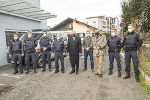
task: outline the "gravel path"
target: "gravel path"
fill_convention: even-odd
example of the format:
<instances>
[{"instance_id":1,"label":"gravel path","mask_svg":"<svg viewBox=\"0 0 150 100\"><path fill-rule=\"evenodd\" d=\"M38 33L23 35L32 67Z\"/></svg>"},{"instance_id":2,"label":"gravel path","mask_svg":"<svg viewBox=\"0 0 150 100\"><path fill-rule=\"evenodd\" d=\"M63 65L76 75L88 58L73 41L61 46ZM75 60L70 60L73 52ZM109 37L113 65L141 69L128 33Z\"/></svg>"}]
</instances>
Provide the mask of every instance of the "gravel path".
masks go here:
<instances>
[{"instance_id":1,"label":"gravel path","mask_svg":"<svg viewBox=\"0 0 150 100\"><path fill-rule=\"evenodd\" d=\"M81 57L80 62L80 73L78 75L74 74L70 75L69 73L71 69L68 57L65 60L66 73L64 74L63 75L60 71L58 74L54 74L53 75L54 69L53 72L48 72L48 70L42 74L41 70L43 69L38 69L38 73L34 75L33 71L28 75L22 74L24 75L12 75L12 67L8 66L2 67L0 67L0 86L4 85L7 86L14 86L14 89L13 89L6 93L0 95L0 100L148 100L147 96L144 92L144 88L135 82L135 80L133 75L132 73L132 78L127 80L123 80L122 78L124 75L120 78L117 77L117 72L116 63L115 65L114 74L110 76L108 76L108 56L105 56L103 64L103 74L104 72L103 78L98 78L100 77L93 75L97 72L93 73L90 69L90 67L87 68L89 69L85 72L81 72L83 68L83 60ZM52 65L54 66L54 62Z\"/></svg>"}]
</instances>

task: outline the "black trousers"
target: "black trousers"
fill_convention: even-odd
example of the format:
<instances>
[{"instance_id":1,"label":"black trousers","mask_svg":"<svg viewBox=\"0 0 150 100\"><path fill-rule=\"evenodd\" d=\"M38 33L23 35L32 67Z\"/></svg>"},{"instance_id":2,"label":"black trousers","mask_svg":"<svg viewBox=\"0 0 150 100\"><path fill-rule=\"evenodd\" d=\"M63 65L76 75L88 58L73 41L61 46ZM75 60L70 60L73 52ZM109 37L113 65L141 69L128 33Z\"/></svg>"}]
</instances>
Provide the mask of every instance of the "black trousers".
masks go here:
<instances>
[{"instance_id":1,"label":"black trousers","mask_svg":"<svg viewBox=\"0 0 150 100\"><path fill-rule=\"evenodd\" d=\"M13 54L13 58L12 58L14 62L14 72L18 72L17 60L19 63L19 70L21 74L23 71L22 61L22 57L21 54Z\"/></svg>"},{"instance_id":2,"label":"black trousers","mask_svg":"<svg viewBox=\"0 0 150 100\"><path fill-rule=\"evenodd\" d=\"M30 63L30 56L32 58L33 68L36 69L37 67L37 62L35 53L26 53L25 56L26 69L29 70L30 65L29 61Z\"/></svg>"},{"instance_id":3,"label":"black trousers","mask_svg":"<svg viewBox=\"0 0 150 100\"><path fill-rule=\"evenodd\" d=\"M64 59L63 52L55 52L55 71L58 72L59 70L59 66L58 62L60 59L61 65L61 71L64 72L65 71L64 64Z\"/></svg>"},{"instance_id":4,"label":"black trousers","mask_svg":"<svg viewBox=\"0 0 150 100\"><path fill-rule=\"evenodd\" d=\"M109 66L111 67L108 69L112 71L114 67L113 65L114 61L115 58L117 63L118 68L118 72L122 72L120 71L122 70L121 65L120 52L116 53L109 53L109 63L110 61Z\"/></svg>"},{"instance_id":5,"label":"black trousers","mask_svg":"<svg viewBox=\"0 0 150 100\"><path fill-rule=\"evenodd\" d=\"M79 70L79 56L75 54L70 54L70 61L72 69L72 71L74 71L78 72Z\"/></svg>"},{"instance_id":6,"label":"black trousers","mask_svg":"<svg viewBox=\"0 0 150 100\"><path fill-rule=\"evenodd\" d=\"M49 51L45 51L43 52L42 53L42 60L43 68L46 68L46 64L48 60L48 65L50 70L51 68L51 52Z\"/></svg>"},{"instance_id":7,"label":"black trousers","mask_svg":"<svg viewBox=\"0 0 150 100\"><path fill-rule=\"evenodd\" d=\"M138 68L139 66L139 60L138 56L137 51L128 51L130 52L126 52L125 55L125 66L126 64L125 70L127 74L130 74L130 69L131 59L132 57L134 69L134 73L137 75L139 75L139 73L140 73Z\"/></svg>"}]
</instances>

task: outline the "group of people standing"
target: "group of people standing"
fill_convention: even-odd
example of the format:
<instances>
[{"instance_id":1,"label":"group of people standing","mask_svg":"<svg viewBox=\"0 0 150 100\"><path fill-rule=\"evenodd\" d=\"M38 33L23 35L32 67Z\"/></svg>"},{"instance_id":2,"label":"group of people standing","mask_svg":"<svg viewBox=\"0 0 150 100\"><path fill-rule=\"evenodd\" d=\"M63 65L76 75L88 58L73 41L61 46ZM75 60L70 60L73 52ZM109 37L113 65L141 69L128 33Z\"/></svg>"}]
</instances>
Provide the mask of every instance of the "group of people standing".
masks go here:
<instances>
[{"instance_id":1,"label":"group of people standing","mask_svg":"<svg viewBox=\"0 0 150 100\"><path fill-rule=\"evenodd\" d=\"M117 30L112 28L111 37L107 40L104 34L101 34L101 31L100 33L98 29L97 32L96 30L95 37L91 37L90 35L90 31L87 31L86 33L87 35L88 36L83 39L84 57L84 67L83 71L86 71L87 69L87 56L89 55L91 63L91 70L94 71L94 68L93 53L96 57L96 61L98 68L98 70L96 74L94 75L98 75L101 79L102 77L102 64L106 49L107 45L108 46L109 64L109 71L108 75L112 75L113 73L113 68L114 60L115 58L117 63L118 69L118 77L121 77L122 73L121 75L122 70L120 53L122 49L123 48L124 48L125 54L125 70L126 74L124 78L122 79L126 79L130 78L130 70L131 58L132 58L134 70L136 82L139 82L139 75L140 73L138 68L139 66L139 58L138 51L140 47L141 47L143 43L142 38L141 38L139 33L136 33L133 25L131 24L129 24L128 27L128 31L124 36L123 41L117 34Z\"/></svg>"},{"instance_id":2,"label":"group of people standing","mask_svg":"<svg viewBox=\"0 0 150 100\"><path fill-rule=\"evenodd\" d=\"M103 75L102 72L102 64L104 56L106 52L106 48L108 45L109 63L109 71L108 75L114 74L113 73L113 66L114 60L115 58L117 63L118 69L118 77L121 77L121 71L122 71L120 55L122 48L124 48L125 54L125 62L126 68L125 66L126 76L123 78L126 79L130 78L130 67L131 59L132 57L134 67L135 77L136 81L139 82L139 70L138 68L139 64L138 51L139 49L142 45L142 40L139 34L134 31L134 27L130 24L128 27L128 33L124 35L124 39L123 40L117 35L117 31L116 29L112 29L111 37L107 40L105 35L103 34L98 30L95 31L95 37L92 37L90 31L86 31L86 36L83 40L83 45L81 42L81 38L77 36L75 31L72 32L72 36L68 38L68 42L66 47L64 44L64 42L61 38L60 33L56 34L56 38L53 43L52 40L48 37L47 36L47 32L45 31L43 32L43 36L40 40L40 44L42 55L43 72L46 71L46 64L48 60L49 71L53 71L51 69L51 55L54 55L55 59L55 70L54 74L59 72L59 67L58 62L60 59L61 65L61 72L65 74L64 60L64 56L68 53L72 69L70 73L68 74L72 74L74 73L79 74L79 59L82 54L82 46L84 50L84 65L83 72L87 70L87 62L88 56L90 57L91 69L92 72L95 72L94 67L94 56L96 57L96 61L98 69L96 74L94 75L98 75L101 79ZM13 58L14 64L14 74L18 73L17 61L19 61L19 70L21 74L23 74L22 61L22 57L25 56L25 62L27 71L26 74L30 73L29 72L29 66L30 68L29 60L30 56L32 58L33 68L34 68L34 72L37 73L36 69L37 67L36 57L35 52L36 52L35 48L37 45L37 41L32 37L32 33L28 31L28 38L24 40L23 44L18 38L18 34L16 33L12 36L15 38L11 41L9 51L9 56Z\"/></svg>"},{"instance_id":3,"label":"group of people standing","mask_svg":"<svg viewBox=\"0 0 150 100\"><path fill-rule=\"evenodd\" d=\"M29 71L31 63L32 63L34 71L34 73L37 73L36 69L37 69L36 49L38 42L32 36L32 32L29 31L27 34L28 34L28 36L23 42L18 39L18 34L16 33L13 34L13 39L10 43L9 50L9 55L12 59L14 63L14 74L18 73L18 69L17 60L19 63L19 70L20 74L23 74L23 70L22 59L24 55L25 57L24 56L25 60L26 70L26 74L29 74L30 71ZM59 72L59 68L58 61L60 58L62 69L61 68L62 73L66 72L64 70L64 56L66 52L66 47L64 45L64 41L61 39L60 34L56 34L56 40L54 42L47 36L47 32L45 30L43 33L43 37L41 38L39 43L41 48L40 50L42 54L42 62L43 68L42 72L45 72L46 70L46 65L48 61L48 67L49 71L53 71L51 69L51 55L54 54L55 54L55 73Z\"/></svg>"}]
</instances>

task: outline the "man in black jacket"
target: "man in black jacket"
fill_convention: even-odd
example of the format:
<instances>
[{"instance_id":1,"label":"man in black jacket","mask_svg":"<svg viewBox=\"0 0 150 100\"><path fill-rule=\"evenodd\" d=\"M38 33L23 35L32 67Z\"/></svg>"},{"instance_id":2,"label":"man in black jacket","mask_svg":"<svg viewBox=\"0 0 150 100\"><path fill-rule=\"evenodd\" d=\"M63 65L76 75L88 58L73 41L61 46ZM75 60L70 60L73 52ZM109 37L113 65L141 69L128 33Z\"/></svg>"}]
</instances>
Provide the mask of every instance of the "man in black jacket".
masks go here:
<instances>
[{"instance_id":1,"label":"man in black jacket","mask_svg":"<svg viewBox=\"0 0 150 100\"><path fill-rule=\"evenodd\" d=\"M117 63L118 69L118 77L121 77L121 64L120 53L122 44L122 40L119 36L115 35L117 34L117 30L116 29L112 29L111 37L109 39L107 43L109 48L108 50L109 56L109 63L110 61L109 65L110 69L109 67L109 74L108 75L114 74L113 73L113 66L114 60L115 58Z\"/></svg>"},{"instance_id":2,"label":"man in black jacket","mask_svg":"<svg viewBox=\"0 0 150 100\"><path fill-rule=\"evenodd\" d=\"M81 38L76 36L76 32L74 30L72 33L72 38L71 36L68 40L68 47L67 45L68 52L70 56L70 61L72 68L72 72L71 70L70 74L75 73L75 65L76 67L76 74L80 73L78 72L79 68L79 56L82 55L82 49L81 42Z\"/></svg>"},{"instance_id":3,"label":"man in black jacket","mask_svg":"<svg viewBox=\"0 0 150 100\"><path fill-rule=\"evenodd\" d=\"M23 74L22 60L22 56L24 56L23 52L23 48L22 43L18 38L18 34L16 32L13 36L14 39L11 41L9 48L9 55L11 59L12 57L14 64L14 74L18 73L17 60L19 63L19 70L20 74Z\"/></svg>"},{"instance_id":4,"label":"man in black jacket","mask_svg":"<svg viewBox=\"0 0 150 100\"><path fill-rule=\"evenodd\" d=\"M65 73L64 62L64 58L66 50L66 47L64 45L64 41L61 39L60 34L56 34L56 40L54 41L52 49L55 56L55 72L53 73L58 73L59 71L59 65L58 62L60 58L61 65L61 69L62 73Z\"/></svg>"},{"instance_id":5,"label":"man in black jacket","mask_svg":"<svg viewBox=\"0 0 150 100\"><path fill-rule=\"evenodd\" d=\"M138 68L139 64L138 52L137 52L142 45L143 42L139 34L137 34L134 30L134 28L132 24L129 24L128 27L128 32L129 33L125 34L123 42L123 46L125 50L125 60L126 68L125 66L126 76L123 78L126 79L130 78L130 67L131 59L132 57L134 68L134 70L136 82L139 82L139 73L140 73Z\"/></svg>"},{"instance_id":6,"label":"man in black jacket","mask_svg":"<svg viewBox=\"0 0 150 100\"><path fill-rule=\"evenodd\" d=\"M52 41L47 35L47 31L44 31L43 34L43 36L40 40L40 45L42 53L42 58L43 68L42 72L45 72L46 70L46 63L48 60L49 71L51 71L51 45Z\"/></svg>"},{"instance_id":7,"label":"man in black jacket","mask_svg":"<svg viewBox=\"0 0 150 100\"><path fill-rule=\"evenodd\" d=\"M25 39L23 44L24 46L25 58L25 62L27 71L26 74L29 74L29 69L30 65L29 61L30 63L30 56L32 59L33 66L34 70L34 73L37 73L36 68L37 70L37 65L36 56L35 51L36 53L36 49L35 49L37 45L37 43L36 38L35 40L32 36L32 32L29 31L28 33L28 37Z\"/></svg>"}]
</instances>

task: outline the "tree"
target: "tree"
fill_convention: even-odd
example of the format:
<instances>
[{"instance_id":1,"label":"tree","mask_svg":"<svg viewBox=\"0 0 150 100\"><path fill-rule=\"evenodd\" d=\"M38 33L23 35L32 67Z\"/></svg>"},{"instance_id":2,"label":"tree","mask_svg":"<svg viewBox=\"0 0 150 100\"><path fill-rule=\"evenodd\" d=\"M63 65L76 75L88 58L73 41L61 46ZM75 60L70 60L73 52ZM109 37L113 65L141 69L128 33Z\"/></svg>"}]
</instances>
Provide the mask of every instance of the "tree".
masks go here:
<instances>
[{"instance_id":1,"label":"tree","mask_svg":"<svg viewBox=\"0 0 150 100\"><path fill-rule=\"evenodd\" d=\"M127 24L126 26L128 26L129 23L130 25L130 23L134 25L136 29L138 29L143 33L145 33L149 31L150 29L150 16L149 18L150 14L150 0L123 0L121 1L122 9L122 21L123 21ZM127 27L126 27L124 28L124 32L127 31Z\"/></svg>"}]
</instances>

